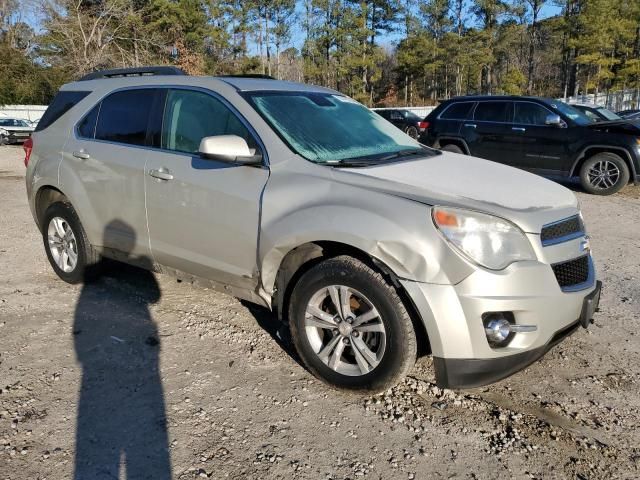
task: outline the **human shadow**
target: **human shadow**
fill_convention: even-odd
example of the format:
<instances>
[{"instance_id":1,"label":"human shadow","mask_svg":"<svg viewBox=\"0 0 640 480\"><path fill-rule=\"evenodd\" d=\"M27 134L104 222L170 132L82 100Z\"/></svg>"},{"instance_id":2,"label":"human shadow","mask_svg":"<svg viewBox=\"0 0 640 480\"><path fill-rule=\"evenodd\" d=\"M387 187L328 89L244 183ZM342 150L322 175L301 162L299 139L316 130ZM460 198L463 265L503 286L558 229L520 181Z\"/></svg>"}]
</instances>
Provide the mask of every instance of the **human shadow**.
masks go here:
<instances>
[{"instance_id":1,"label":"human shadow","mask_svg":"<svg viewBox=\"0 0 640 480\"><path fill-rule=\"evenodd\" d=\"M171 468L164 397L159 368L160 343L157 329L149 310L149 305L158 302L162 294L152 272L121 264L116 269L106 261L107 272L100 280L83 285L75 311L73 334L76 356L83 369L78 405L74 480L93 480L126 478L130 480L147 479L162 480L171 478ZM113 221L104 232L118 230L120 247L127 256L133 249L136 235L131 227L120 221ZM137 261L150 268L151 262L147 257ZM104 264L93 268L104 269Z\"/></svg>"}]
</instances>

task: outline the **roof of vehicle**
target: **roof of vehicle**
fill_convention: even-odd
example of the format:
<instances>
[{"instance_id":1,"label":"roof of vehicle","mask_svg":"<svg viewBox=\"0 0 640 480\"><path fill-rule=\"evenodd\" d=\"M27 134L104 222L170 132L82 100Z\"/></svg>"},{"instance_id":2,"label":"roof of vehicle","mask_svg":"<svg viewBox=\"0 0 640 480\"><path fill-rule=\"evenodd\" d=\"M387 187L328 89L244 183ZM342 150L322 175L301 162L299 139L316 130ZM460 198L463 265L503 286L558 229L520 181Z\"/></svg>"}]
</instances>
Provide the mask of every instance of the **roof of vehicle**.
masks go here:
<instances>
[{"instance_id":1,"label":"roof of vehicle","mask_svg":"<svg viewBox=\"0 0 640 480\"><path fill-rule=\"evenodd\" d=\"M230 86L239 91L297 91L320 92L338 94L340 93L328 88L300 83L264 78L233 76L199 76L177 75L140 75L136 76L126 76L81 80L64 85L60 90L79 90L112 89L124 87L141 86L170 85L209 87L223 83Z\"/></svg>"},{"instance_id":2,"label":"roof of vehicle","mask_svg":"<svg viewBox=\"0 0 640 480\"><path fill-rule=\"evenodd\" d=\"M454 97L446 101L481 101L483 100L488 101L497 100L495 101L508 100L514 101L521 100L532 100L546 102L550 102L557 101L551 98L531 96L498 95L469 95L465 96L460 96Z\"/></svg>"}]
</instances>

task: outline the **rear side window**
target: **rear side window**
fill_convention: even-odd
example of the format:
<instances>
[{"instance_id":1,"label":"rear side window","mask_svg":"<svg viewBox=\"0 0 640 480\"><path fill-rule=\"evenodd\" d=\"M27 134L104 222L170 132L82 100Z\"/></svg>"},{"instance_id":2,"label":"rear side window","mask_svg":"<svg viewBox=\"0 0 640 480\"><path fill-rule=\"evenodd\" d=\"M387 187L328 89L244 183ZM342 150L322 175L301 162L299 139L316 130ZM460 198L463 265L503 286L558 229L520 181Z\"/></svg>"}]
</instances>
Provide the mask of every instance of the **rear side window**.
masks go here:
<instances>
[{"instance_id":1,"label":"rear side window","mask_svg":"<svg viewBox=\"0 0 640 480\"><path fill-rule=\"evenodd\" d=\"M515 102L514 119L514 123L533 125L546 125L546 117L553 113L540 105L528 102Z\"/></svg>"},{"instance_id":2,"label":"rear side window","mask_svg":"<svg viewBox=\"0 0 640 480\"><path fill-rule=\"evenodd\" d=\"M511 109L512 103L504 101L496 102L489 101L487 102L479 102L475 110L474 119L478 121L507 122L511 121Z\"/></svg>"},{"instance_id":3,"label":"rear side window","mask_svg":"<svg viewBox=\"0 0 640 480\"><path fill-rule=\"evenodd\" d=\"M95 131L96 139L141 146L145 144L148 123L156 91L155 89L133 89L114 93L102 100Z\"/></svg>"},{"instance_id":4,"label":"rear side window","mask_svg":"<svg viewBox=\"0 0 640 480\"><path fill-rule=\"evenodd\" d=\"M473 105L473 102L459 102L449 105L445 110L440 116L441 119L462 120L467 119Z\"/></svg>"},{"instance_id":5,"label":"rear side window","mask_svg":"<svg viewBox=\"0 0 640 480\"><path fill-rule=\"evenodd\" d=\"M74 106L92 92L86 91L59 91L56 95L39 122L34 131L39 131L43 130L52 124Z\"/></svg>"},{"instance_id":6,"label":"rear side window","mask_svg":"<svg viewBox=\"0 0 640 480\"><path fill-rule=\"evenodd\" d=\"M93 139L95 135L96 126L98 115L100 108L100 104L98 104L86 115L78 125L77 130L80 137L86 138Z\"/></svg>"}]
</instances>

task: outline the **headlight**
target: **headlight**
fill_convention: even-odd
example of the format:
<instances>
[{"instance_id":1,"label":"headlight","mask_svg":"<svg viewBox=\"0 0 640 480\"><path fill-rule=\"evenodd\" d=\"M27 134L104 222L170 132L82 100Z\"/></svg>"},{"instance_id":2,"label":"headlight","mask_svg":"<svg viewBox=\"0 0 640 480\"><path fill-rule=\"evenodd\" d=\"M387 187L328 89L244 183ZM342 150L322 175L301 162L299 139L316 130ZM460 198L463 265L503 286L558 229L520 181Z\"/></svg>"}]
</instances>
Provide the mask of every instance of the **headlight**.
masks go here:
<instances>
[{"instance_id":1,"label":"headlight","mask_svg":"<svg viewBox=\"0 0 640 480\"><path fill-rule=\"evenodd\" d=\"M2 128L0 128L0 135L8 135L9 133L8 131Z\"/></svg>"},{"instance_id":2,"label":"headlight","mask_svg":"<svg viewBox=\"0 0 640 480\"><path fill-rule=\"evenodd\" d=\"M501 218L486 214L472 211L454 208L434 207L432 211L432 218L436 226L451 245L477 264L493 270L500 270L505 268L513 262L527 260L535 260L536 256L529 241L522 230L513 224Z\"/></svg>"}]
</instances>

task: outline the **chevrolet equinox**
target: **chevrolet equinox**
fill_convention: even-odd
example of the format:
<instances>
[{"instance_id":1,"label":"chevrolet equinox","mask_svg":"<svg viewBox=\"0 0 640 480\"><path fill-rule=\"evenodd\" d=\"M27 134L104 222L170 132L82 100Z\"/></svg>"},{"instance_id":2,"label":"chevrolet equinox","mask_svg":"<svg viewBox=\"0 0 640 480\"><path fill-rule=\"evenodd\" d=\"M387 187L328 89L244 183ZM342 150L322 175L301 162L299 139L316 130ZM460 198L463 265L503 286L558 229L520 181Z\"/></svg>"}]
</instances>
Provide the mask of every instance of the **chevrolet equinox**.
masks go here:
<instances>
[{"instance_id":1,"label":"chevrolet equinox","mask_svg":"<svg viewBox=\"0 0 640 480\"><path fill-rule=\"evenodd\" d=\"M103 256L205 284L270 309L288 325L297 352L312 374L336 387L377 393L397 383L412 367L419 351L432 353L437 384L457 389L489 384L526 367L581 325L587 328L598 305L600 291L578 202L570 190L530 173L481 159L427 148L351 98L330 89L251 76L191 77L169 66L96 72L62 87L25 147L26 184L30 207L43 238L45 251L55 273L68 284L88 280Z\"/></svg>"}]
</instances>

